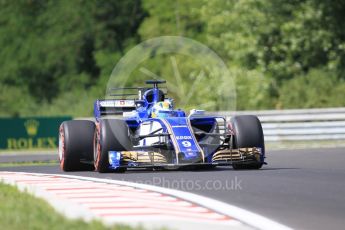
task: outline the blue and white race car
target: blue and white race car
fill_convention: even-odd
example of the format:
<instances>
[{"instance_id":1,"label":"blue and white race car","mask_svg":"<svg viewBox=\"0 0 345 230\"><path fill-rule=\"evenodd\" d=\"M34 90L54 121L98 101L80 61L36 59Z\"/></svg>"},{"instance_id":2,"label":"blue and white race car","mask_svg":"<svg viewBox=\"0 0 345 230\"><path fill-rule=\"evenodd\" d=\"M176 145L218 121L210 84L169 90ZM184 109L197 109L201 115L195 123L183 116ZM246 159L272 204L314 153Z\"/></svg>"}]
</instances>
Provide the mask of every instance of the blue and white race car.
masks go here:
<instances>
[{"instance_id":1,"label":"blue and white race car","mask_svg":"<svg viewBox=\"0 0 345 230\"><path fill-rule=\"evenodd\" d=\"M228 122L225 117L207 115L201 110L192 110L188 115L182 110L174 108L172 98L166 98L166 93L158 85L166 82L163 80L150 80L145 82L152 87L124 88L113 88L110 92L136 90L136 98L128 99L128 94L110 94L114 99L97 100L94 105L95 121L85 120L76 120L66 121L61 124L59 131L59 156L61 169L65 171L92 170L100 172L123 172L130 168L176 169L181 168L213 168L217 166L231 166L235 169L260 169L264 163L265 153L264 138L261 124L257 116L247 115L233 116Z\"/></svg>"}]
</instances>

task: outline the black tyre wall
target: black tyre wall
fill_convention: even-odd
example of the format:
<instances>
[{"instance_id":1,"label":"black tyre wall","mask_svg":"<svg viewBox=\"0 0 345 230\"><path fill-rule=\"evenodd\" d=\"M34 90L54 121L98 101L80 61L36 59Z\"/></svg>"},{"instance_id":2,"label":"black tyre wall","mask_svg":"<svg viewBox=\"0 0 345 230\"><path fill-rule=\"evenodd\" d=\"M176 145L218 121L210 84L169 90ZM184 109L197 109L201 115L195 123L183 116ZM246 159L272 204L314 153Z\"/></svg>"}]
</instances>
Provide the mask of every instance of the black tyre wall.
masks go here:
<instances>
[{"instance_id":1,"label":"black tyre wall","mask_svg":"<svg viewBox=\"0 0 345 230\"><path fill-rule=\"evenodd\" d=\"M231 119L231 122L234 133L234 148L246 148L257 147L261 148L262 154L265 155L264 137L262 128L261 123L256 116L248 115L244 115L240 116L236 116ZM259 169L263 166L262 158L260 159L253 159L253 163L233 163L232 167L236 170L247 169Z\"/></svg>"},{"instance_id":2,"label":"black tyre wall","mask_svg":"<svg viewBox=\"0 0 345 230\"><path fill-rule=\"evenodd\" d=\"M234 147L236 148L255 147L259 147L262 149L263 153L265 152L264 137L262 128L261 123L257 117L252 115L242 115L240 116L235 116L231 118L231 122L234 133L235 131L234 142Z\"/></svg>"},{"instance_id":3,"label":"black tyre wall","mask_svg":"<svg viewBox=\"0 0 345 230\"><path fill-rule=\"evenodd\" d=\"M95 154L95 167L97 171L102 172L109 172L109 168L108 151L124 151L132 149L132 144L129 133L129 129L125 121L121 120L113 119L101 119L97 125L97 132L95 135L95 144L96 146L94 151L98 151Z\"/></svg>"},{"instance_id":4,"label":"black tyre wall","mask_svg":"<svg viewBox=\"0 0 345 230\"><path fill-rule=\"evenodd\" d=\"M60 139L62 138L61 135L63 134L63 147L62 151L63 159L60 159L60 164L61 168L65 171L75 171L89 169L93 169L92 165L82 163L79 161L83 160L92 162L93 158L93 138L95 127L94 122L85 120L74 120L63 122L60 127ZM60 146L62 143L59 142Z\"/></svg>"}]
</instances>

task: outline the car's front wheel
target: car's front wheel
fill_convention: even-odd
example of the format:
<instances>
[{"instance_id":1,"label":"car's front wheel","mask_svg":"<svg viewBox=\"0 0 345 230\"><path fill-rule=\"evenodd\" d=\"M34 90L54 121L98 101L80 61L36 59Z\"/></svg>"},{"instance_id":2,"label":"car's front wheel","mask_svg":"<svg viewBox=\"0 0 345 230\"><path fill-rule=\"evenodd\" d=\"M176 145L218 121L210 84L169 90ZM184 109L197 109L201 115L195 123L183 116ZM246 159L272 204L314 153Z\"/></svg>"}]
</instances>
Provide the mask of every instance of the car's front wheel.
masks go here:
<instances>
[{"instance_id":1,"label":"car's front wheel","mask_svg":"<svg viewBox=\"0 0 345 230\"><path fill-rule=\"evenodd\" d=\"M233 143L235 149L244 148L250 148L255 147L260 149L263 157L265 153L264 136L260 120L256 116L250 115L241 115L239 116L235 116L231 118L231 123L233 130L234 134ZM263 164L261 157L259 159L257 158L253 157L252 162L248 163L244 163L240 162L236 163L233 163L233 169L260 169Z\"/></svg>"},{"instance_id":2,"label":"car's front wheel","mask_svg":"<svg viewBox=\"0 0 345 230\"><path fill-rule=\"evenodd\" d=\"M72 171L89 170L93 170L93 165L86 162L92 162L93 156L93 135L95 128L94 122L85 120L72 120L70 121L66 121L61 124L59 130L59 147L58 151L59 155L60 166L63 171Z\"/></svg>"},{"instance_id":3,"label":"car's front wheel","mask_svg":"<svg viewBox=\"0 0 345 230\"><path fill-rule=\"evenodd\" d=\"M127 169L123 167L114 170L110 169L109 158L109 151L126 151L132 149L132 144L129 132L129 129L125 121L116 119L101 119L96 125L94 136L94 162L95 170L101 173L109 172L113 171L118 172L123 172Z\"/></svg>"}]
</instances>

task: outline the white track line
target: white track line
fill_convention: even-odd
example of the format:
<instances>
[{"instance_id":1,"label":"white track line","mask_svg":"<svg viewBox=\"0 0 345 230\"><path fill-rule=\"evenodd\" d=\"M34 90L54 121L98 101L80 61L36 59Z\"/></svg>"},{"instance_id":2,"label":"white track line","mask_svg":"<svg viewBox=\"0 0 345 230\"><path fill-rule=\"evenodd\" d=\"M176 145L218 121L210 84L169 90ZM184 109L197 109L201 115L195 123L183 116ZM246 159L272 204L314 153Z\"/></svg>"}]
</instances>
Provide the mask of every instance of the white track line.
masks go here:
<instances>
[{"instance_id":1,"label":"white track line","mask_svg":"<svg viewBox=\"0 0 345 230\"><path fill-rule=\"evenodd\" d=\"M206 229L227 229L230 227L236 229L265 229L286 230L291 228L289 228L262 216L229 204L191 193L144 184L122 181L55 174L22 173L18 172L0 172L0 177L4 182L16 185L22 190L27 190L36 196L44 198L54 207L59 211L69 217L76 218L82 218L86 220L97 219L109 224L118 223L122 223L134 225L141 224L145 227L157 227L166 226L181 229L191 228Z\"/></svg>"}]
</instances>

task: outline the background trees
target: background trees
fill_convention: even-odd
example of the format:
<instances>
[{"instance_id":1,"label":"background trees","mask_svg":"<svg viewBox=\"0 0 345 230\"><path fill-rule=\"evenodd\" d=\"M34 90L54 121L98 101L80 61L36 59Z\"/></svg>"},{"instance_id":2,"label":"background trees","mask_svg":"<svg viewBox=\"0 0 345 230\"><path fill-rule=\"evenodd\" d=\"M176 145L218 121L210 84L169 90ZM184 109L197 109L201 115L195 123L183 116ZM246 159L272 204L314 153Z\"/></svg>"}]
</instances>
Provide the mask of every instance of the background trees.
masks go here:
<instances>
[{"instance_id":1,"label":"background trees","mask_svg":"<svg viewBox=\"0 0 345 230\"><path fill-rule=\"evenodd\" d=\"M0 115L5 116L69 114L79 116L91 115L94 98L103 97L107 81L112 69L116 63L128 50L141 41L163 35L177 35L192 38L212 48L225 62L236 79L237 105L238 109L250 109L345 106L345 101L342 96L345 89L345 34L344 17L345 5L343 1L294 0L288 1L220 0L210 1L188 0L166 1L153 0L109 1L104 0L86 1L80 0L70 1L66 0L54 1L27 0L15 1L1 0L0 8ZM181 87L187 90L189 85L198 74L207 74L207 72L193 71L194 66L192 60L186 60L181 56L176 56L176 61L180 66L180 74L184 80ZM156 75L172 78L173 70L166 64L171 62L170 56L150 59L145 63ZM196 98L192 96L189 104L200 104ZM206 108L215 110L218 106L211 103ZM202 99L213 101L212 94ZM208 82L217 88L217 80ZM181 99L176 102L186 107ZM199 85L200 89L210 85Z\"/></svg>"}]
</instances>

